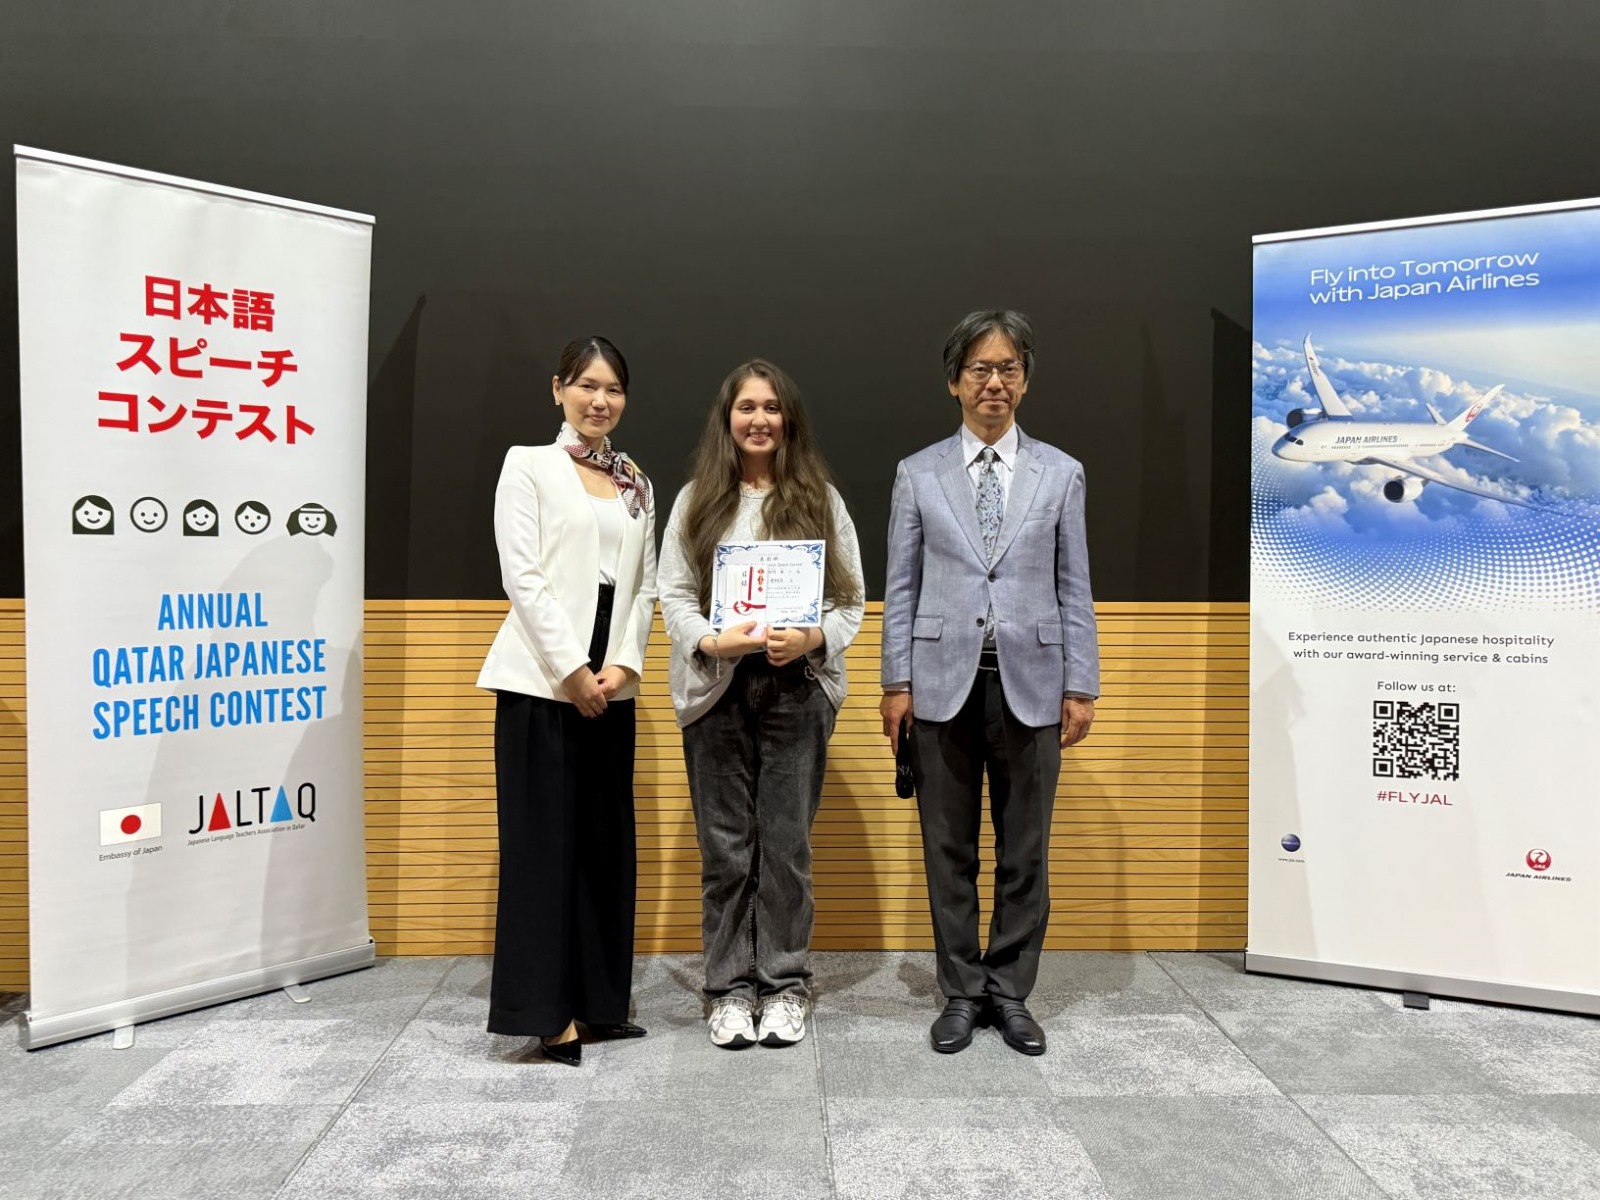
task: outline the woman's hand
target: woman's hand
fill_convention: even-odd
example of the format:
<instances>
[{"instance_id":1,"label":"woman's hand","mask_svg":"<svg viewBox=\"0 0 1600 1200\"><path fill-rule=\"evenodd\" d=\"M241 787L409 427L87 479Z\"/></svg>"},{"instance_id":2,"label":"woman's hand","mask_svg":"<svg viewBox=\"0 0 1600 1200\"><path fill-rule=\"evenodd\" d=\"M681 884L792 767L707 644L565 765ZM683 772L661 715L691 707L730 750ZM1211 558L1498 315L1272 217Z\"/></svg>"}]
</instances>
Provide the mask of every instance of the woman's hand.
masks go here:
<instances>
[{"instance_id":1,"label":"woman's hand","mask_svg":"<svg viewBox=\"0 0 1600 1200\"><path fill-rule=\"evenodd\" d=\"M769 628L766 641L768 661L775 666L782 667L821 644L822 638L821 629L812 627L791 628Z\"/></svg>"},{"instance_id":2,"label":"woman's hand","mask_svg":"<svg viewBox=\"0 0 1600 1200\"><path fill-rule=\"evenodd\" d=\"M607 697L598 678L587 665L583 665L564 679L562 683L563 692L583 716L590 718L598 717L606 709Z\"/></svg>"},{"instance_id":3,"label":"woman's hand","mask_svg":"<svg viewBox=\"0 0 1600 1200\"><path fill-rule=\"evenodd\" d=\"M742 657L747 654L765 649L768 643L767 634L756 638L750 634L757 625L755 620L722 630L718 635L705 635L698 646L702 652L712 656L725 659Z\"/></svg>"},{"instance_id":4,"label":"woman's hand","mask_svg":"<svg viewBox=\"0 0 1600 1200\"><path fill-rule=\"evenodd\" d=\"M629 668L612 664L606 666L596 675L596 679L606 699L613 699L620 689L637 680L638 676Z\"/></svg>"}]
</instances>

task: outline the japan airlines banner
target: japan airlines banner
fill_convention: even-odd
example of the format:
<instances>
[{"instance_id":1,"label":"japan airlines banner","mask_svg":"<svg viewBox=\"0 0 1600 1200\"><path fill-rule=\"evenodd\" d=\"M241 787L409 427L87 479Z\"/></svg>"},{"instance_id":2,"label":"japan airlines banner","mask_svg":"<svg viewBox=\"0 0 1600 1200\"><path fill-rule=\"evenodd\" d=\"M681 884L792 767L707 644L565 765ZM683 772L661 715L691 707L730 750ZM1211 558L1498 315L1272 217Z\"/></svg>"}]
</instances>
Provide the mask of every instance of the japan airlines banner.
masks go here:
<instances>
[{"instance_id":1,"label":"japan airlines banner","mask_svg":"<svg viewBox=\"0 0 1600 1200\"><path fill-rule=\"evenodd\" d=\"M365 900L361 699L366 364L371 218L18 147L16 151L27 659L30 1000L22 1041L35 1047L371 963Z\"/></svg>"},{"instance_id":2,"label":"japan airlines banner","mask_svg":"<svg viewBox=\"0 0 1600 1200\"><path fill-rule=\"evenodd\" d=\"M1600 199L1566 204L1260 237L1254 249L1250 902L1248 969L1600 1014L1600 808L1593 801L1600 662Z\"/></svg>"}]
</instances>

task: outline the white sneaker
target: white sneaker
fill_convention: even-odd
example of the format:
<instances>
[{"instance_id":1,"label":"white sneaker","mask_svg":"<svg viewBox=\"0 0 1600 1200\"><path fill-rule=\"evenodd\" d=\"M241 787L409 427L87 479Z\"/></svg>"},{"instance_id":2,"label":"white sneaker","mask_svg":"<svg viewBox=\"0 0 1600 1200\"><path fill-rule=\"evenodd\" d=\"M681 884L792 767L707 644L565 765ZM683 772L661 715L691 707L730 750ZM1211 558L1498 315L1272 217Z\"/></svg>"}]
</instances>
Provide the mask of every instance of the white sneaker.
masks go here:
<instances>
[{"instance_id":1,"label":"white sneaker","mask_svg":"<svg viewBox=\"0 0 1600 1200\"><path fill-rule=\"evenodd\" d=\"M753 1010L746 1000L735 998L722 998L714 1003L708 1021L710 1039L714 1045L727 1049L743 1049L755 1044L756 1036Z\"/></svg>"},{"instance_id":2,"label":"white sneaker","mask_svg":"<svg viewBox=\"0 0 1600 1200\"><path fill-rule=\"evenodd\" d=\"M787 993L779 993L768 998L762 1007L759 1026L759 1041L766 1047L786 1047L797 1043L805 1037L806 1003L802 997Z\"/></svg>"}]
</instances>

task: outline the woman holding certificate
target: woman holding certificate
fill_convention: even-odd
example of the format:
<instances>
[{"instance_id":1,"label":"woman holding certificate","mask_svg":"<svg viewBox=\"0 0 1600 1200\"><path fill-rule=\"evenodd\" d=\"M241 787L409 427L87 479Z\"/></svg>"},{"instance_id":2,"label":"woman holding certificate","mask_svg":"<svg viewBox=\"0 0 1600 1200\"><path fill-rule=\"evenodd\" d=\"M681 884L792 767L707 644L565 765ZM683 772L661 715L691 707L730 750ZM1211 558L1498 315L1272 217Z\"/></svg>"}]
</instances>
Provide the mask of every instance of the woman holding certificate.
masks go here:
<instances>
[{"instance_id":1,"label":"woman holding certificate","mask_svg":"<svg viewBox=\"0 0 1600 1200\"><path fill-rule=\"evenodd\" d=\"M633 781L635 704L655 598L654 504L650 481L608 440L627 402L628 370L620 352L605 338L588 337L565 346L551 387L564 419L554 444L510 448L496 489L494 523L503 585L512 605L478 677L478 686L496 691L495 748L500 859L498 905L488 1028L493 1033L542 1037L546 1056L574 1066L581 1060L577 1021L599 1038L638 1037L646 1032L629 1022L635 888Z\"/></svg>"},{"instance_id":2,"label":"woman holding certificate","mask_svg":"<svg viewBox=\"0 0 1600 1200\"><path fill-rule=\"evenodd\" d=\"M723 383L700 442L691 481L676 498L663 543L660 578L663 614L672 644L670 690L681 729L702 861L703 935L710 1039L721 1047L790 1046L804 1037L810 975L806 962L813 922L810 830L820 799L829 737L846 690L844 652L859 629L863 608L862 570L855 528L812 438L797 386L777 366L758 358L735 369ZM809 569L812 604L763 607L782 592L805 594Z\"/></svg>"}]
</instances>

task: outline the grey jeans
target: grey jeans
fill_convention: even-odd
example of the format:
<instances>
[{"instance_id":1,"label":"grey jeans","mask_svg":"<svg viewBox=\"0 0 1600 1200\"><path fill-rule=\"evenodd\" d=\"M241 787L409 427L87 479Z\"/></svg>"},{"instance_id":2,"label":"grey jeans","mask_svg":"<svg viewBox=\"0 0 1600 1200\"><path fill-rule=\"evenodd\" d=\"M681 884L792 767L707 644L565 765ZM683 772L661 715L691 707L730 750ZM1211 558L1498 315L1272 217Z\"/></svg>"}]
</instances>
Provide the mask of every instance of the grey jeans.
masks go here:
<instances>
[{"instance_id":1,"label":"grey jeans","mask_svg":"<svg viewBox=\"0 0 1600 1200\"><path fill-rule=\"evenodd\" d=\"M828 744L837 714L810 669L802 662L774 669L757 653L740 660L732 684L711 709L683 730L686 764L702 862L703 938L707 999L742 998L753 1004L762 997L782 991L806 997L811 976L806 964L814 917L810 831L820 800Z\"/></svg>"}]
</instances>

